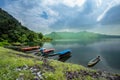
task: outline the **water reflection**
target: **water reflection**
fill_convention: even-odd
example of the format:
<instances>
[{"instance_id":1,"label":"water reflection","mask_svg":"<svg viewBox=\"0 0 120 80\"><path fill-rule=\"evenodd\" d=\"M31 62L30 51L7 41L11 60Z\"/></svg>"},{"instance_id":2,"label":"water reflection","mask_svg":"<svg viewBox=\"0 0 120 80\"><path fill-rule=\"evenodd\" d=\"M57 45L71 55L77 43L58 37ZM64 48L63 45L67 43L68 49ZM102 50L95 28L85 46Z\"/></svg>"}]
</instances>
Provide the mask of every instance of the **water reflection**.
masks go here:
<instances>
[{"instance_id":1,"label":"water reflection","mask_svg":"<svg viewBox=\"0 0 120 80\"><path fill-rule=\"evenodd\" d=\"M71 56L68 56L64 57L59 57L58 60L64 62L68 60Z\"/></svg>"},{"instance_id":2,"label":"water reflection","mask_svg":"<svg viewBox=\"0 0 120 80\"><path fill-rule=\"evenodd\" d=\"M42 46L44 47L51 48L55 48L55 52L57 52L67 49L71 49L72 51L72 57L69 58L65 61L68 62L79 64L82 64L83 66L87 66L87 63L93 58L99 55L100 57L101 55L101 61L92 68L97 69L106 70L112 72L116 72L120 73L120 60L119 62L120 58L120 39L111 39L107 40L106 38L106 40L95 42L90 43L86 44L81 44L81 42L77 41L61 41L53 42L48 44L48 42L46 45L46 43ZM57 58L55 57L54 59L58 59L58 56Z\"/></svg>"}]
</instances>

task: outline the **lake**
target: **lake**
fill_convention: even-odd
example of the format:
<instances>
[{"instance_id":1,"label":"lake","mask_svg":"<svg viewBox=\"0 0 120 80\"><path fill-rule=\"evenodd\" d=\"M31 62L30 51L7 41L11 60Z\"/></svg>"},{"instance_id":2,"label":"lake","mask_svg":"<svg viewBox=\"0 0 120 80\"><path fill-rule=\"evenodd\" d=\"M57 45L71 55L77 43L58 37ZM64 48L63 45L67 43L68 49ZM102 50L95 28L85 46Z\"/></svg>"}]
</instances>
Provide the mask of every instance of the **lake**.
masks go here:
<instances>
[{"instance_id":1,"label":"lake","mask_svg":"<svg viewBox=\"0 0 120 80\"><path fill-rule=\"evenodd\" d=\"M68 40L54 41L50 43L44 43L43 47L48 48L55 48L55 52L57 52L67 49L71 49L72 53L72 56L68 58L65 62L73 63L82 65L87 67L87 63L92 59L98 56L98 55L101 56L101 61L98 63L93 67L91 68L96 69L106 71L117 73L120 73L120 39L104 39L106 40L95 41L97 42L85 43L79 42L79 40ZM54 56L56 57L48 57L54 59L58 60L58 56Z\"/></svg>"}]
</instances>

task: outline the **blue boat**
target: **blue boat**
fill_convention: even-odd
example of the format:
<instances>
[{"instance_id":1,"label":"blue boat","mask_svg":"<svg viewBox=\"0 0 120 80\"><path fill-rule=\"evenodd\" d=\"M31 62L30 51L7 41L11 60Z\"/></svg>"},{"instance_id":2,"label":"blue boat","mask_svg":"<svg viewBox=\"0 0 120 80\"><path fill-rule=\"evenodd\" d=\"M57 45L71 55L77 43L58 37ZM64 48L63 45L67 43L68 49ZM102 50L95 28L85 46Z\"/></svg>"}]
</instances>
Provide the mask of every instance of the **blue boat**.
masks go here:
<instances>
[{"instance_id":1,"label":"blue boat","mask_svg":"<svg viewBox=\"0 0 120 80\"><path fill-rule=\"evenodd\" d=\"M61 57L70 56L71 52L71 50L67 49L68 50L63 50L63 51L52 54L47 55L50 56L60 55L58 56Z\"/></svg>"},{"instance_id":2,"label":"blue boat","mask_svg":"<svg viewBox=\"0 0 120 80\"><path fill-rule=\"evenodd\" d=\"M69 53L71 53L71 50L67 49L69 50L65 50L57 53L59 55L63 55Z\"/></svg>"},{"instance_id":3,"label":"blue boat","mask_svg":"<svg viewBox=\"0 0 120 80\"><path fill-rule=\"evenodd\" d=\"M71 50L67 49L69 50L63 50L65 51L58 52L59 56L59 57L63 58L61 57L66 57L71 55Z\"/></svg>"}]
</instances>

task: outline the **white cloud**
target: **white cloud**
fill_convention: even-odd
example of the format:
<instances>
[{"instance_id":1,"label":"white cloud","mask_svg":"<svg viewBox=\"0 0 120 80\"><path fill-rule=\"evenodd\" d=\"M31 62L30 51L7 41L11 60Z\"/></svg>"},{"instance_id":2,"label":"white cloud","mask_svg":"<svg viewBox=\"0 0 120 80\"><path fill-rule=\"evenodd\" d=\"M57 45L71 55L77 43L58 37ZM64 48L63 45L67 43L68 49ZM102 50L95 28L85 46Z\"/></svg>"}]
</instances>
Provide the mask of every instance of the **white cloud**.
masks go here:
<instances>
[{"instance_id":1,"label":"white cloud","mask_svg":"<svg viewBox=\"0 0 120 80\"><path fill-rule=\"evenodd\" d=\"M25 0L23 2L20 0L12 2L12 4L10 4L6 5L4 9L14 16L15 18L19 20L22 24L26 26L30 29L38 32L42 32L40 31L45 32L51 30L48 26L52 24L56 21L59 14L51 9L47 6L43 6L42 4L44 4L38 0L33 1ZM47 19L42 18L40 15L41 15L44 10L48 15L49 18Z\"/></svg>"},{"instance_id":2,"label":"white cloud","mask_svg":"<svg viewBox=\"0 0 120 80\"><path fill-rule=\"evenodd\" d=\"M111 8L111 5L107 7L100 16L98 16L97 20L98 22L102 20L102 19L105 15L107 11Z\"/></svg>"},{"instance_id":3,"label":"white cloud","mask_svg":"<svg viewBox=\"0 0 120 80\"><path fill-rule=\"evenodd\" d=\"M47 30L52 30L51 27L48 27L57 21L59 18L60 20L59 14L62 14L59 11L58 9L57 11L52 9L51 7L53 7L61 4L69 7L77 7L75 6L81 7L85 2L85 0L63 0L65 1L57 0L59 1L53 0L43 0L45 1L36 0L32 1L28 0L21 1L23 0L19 0L12 2L12 4L10 4L6 5L5 9L16 18L24 25L28 27L32 30L38 31L42 31L43 32ZM40 13L41 15L44 10L47 13L48 17L48 19L43 19L45 18L40 17ZM64 17L63 15L62 17Z\"/></svg>"},{"instance_id":4,"label":"white cloud","mask_svg":"<svg viewBox=\"0 0 120 80\"><path fill-rule=\"evenodd\" d=\"M120 4L120 0L111 0L113 1L109 0L107 1L109 2L105 2L103 3L107 6L102 8L104 8L103 12L101 9L102 13L98 16L97 20L98 22L102 20L108 11L113 7L119 4Z\"/></svg>"},{"instance_id":5,"label":"white cloud","mask_svg":"<svg viewBox=\"0 0 120 80\"><path fill-rule=\"evenodd\" d=\"M96 4L98 8L99 7L102 5L102 0L96 0Z\"/></svg>"},{"instance_id":6,"label":"white cloud","mask_svg":"<svg viewBox=\"0 0 120 80\"><path fill-rule=\"evenodd\" d=\"M62 1L58 0L44 0L42 3L43 6L50 6L57 5Z\"/></svg>"},{"instance_id":7,"label":"white cloud","mask_svg":"<svg viewBox=\"0 0 120 80\"><path fill-rule=\"evenodd\" d=\"M75 7L76 6L81 7L85 2L85 0L63 0L63 4L70 7Z\"/></svg>"},{"instance_id":8,"label":"white cloud","mask_svg":"<svg viewBox=\"0 0 120 80\"><path fill-rule=\"evenodd\" d=\"M76 7L76 6L80 7L84 4L86 0L44 0L43 3L43 5L49 5L50 6L62 4L67 6L70 7Z\"/></svg>"},{"instance_id":9,"label":"white cloud","mask_svg":"<svg viewBox=\"0 0 120 80\"><path fill-rule=\"evenodd\" d=\"M120 3L120 0L90 0L92 1L88 0L14 0L14 1L7 3L6 6L3 8L7 11L20 21L20 22L26 26L30 29L35 31L40 32L47 33L45 32L55 31L59 29L59 32L60 31L67 30L72 31L70 30L79 31L82 23L94 23L95 21L99 21L105 16L107 11L114 6ZM41 18L41 14L44 12L45 12L48 18L46 19L42 17ZM68 27L72 25L76 25L71 27ZM8 1L10 0L5 0ZM72 29L67 29L70 28ZM110 4L107 4L108 3ZM53 25L54 24L56 25ZM58 27L59 25L59 28Z\"/></svg>"}]
</instances>

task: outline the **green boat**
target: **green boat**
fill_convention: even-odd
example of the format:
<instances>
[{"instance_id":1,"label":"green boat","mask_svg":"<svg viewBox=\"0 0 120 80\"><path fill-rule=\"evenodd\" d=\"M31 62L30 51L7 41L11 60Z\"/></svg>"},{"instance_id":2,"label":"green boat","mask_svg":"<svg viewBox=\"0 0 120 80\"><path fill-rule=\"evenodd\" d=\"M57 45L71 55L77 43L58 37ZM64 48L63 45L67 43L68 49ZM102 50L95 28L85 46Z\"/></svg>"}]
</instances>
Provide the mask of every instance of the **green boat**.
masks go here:
<instances>
[{"instance_id":1,"label":"green boat","mask_svg":"<svg viewBox=\"0 0 120 80\"><path fill-rule=\"evenodd\" d=\"M94 66L96 64L100 61L100 56L98 56L98 57L93 59L89 61L87 66L90 67Z\"/></svg>"}]
</instances>

